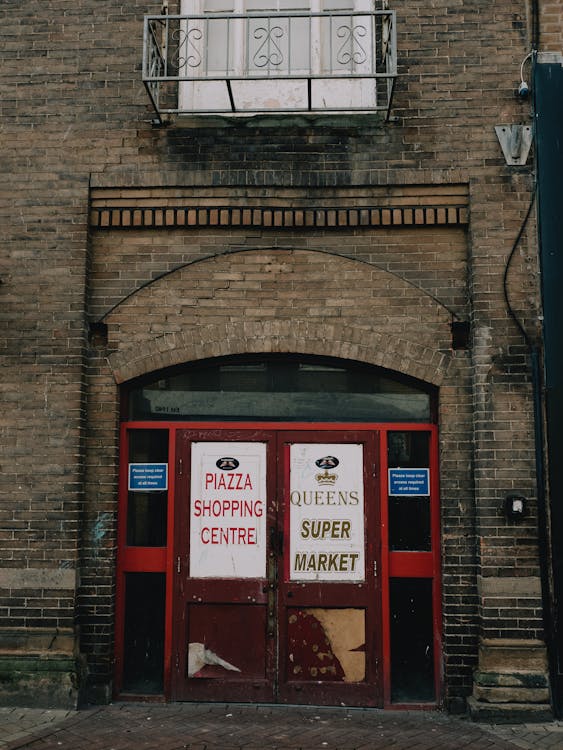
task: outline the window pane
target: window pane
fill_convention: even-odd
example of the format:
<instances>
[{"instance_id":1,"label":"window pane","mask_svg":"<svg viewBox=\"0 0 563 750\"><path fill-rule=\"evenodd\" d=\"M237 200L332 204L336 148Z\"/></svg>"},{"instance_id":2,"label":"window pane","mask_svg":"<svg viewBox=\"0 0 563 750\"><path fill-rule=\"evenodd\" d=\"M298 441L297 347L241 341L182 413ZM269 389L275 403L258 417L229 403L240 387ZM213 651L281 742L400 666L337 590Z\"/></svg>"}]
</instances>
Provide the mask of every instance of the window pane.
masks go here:
<instances>
[{"instance_id":1,"label":"window pane","mask_svg":"<svg viewBox=\"0 0 563 750\"><path fill-rule=\"evenodd\" d=\"M204 13L221 12L232 12L234 8L233 0L205 0L204 5ZM183 12L186 13L189 12L184 8Z\"/></svg>"},{"instance_id":2,"label":"window pane","mask_svg":"<svg viewBox=\"0 0 563 750\"><path fill-rule=\"evenodd\" d=\"M128 494L127 525L127 546L166 546L167 540L167 491L146 491L130 490ZM129 432L129 463L168 464L168 430L134 430Z\"/></svg>"},{"instance_id":3,"label":"window pane","mask_svg":"<svg viewBox=\"0 0 563 750\"><path fill-rule=\"evenodd\" d=\"M127 520L127 546L138 546L155 547L166 546L167 514L167 492L156 492L152 493L129 493Z\"/></svg>"},{"instance_id":4,"label":"window pane","mask_svg":"<svg viewBox=\"0 0 563 750\"><path fill-rule=\"evenodd\" d=\"M391 551L431 551L430 514L430 505L428 497L389 497L389 547Z\"/></svg>"},{"instance_id":5,"label":"window pane","mask_svg":"<svg viewBox=\"0 0 563 750\"><path fill-rule=\"evenodd\" d=\"M426 702L435 700L433 646L432 581L428 579L406 579L399 578L390 580L391 675L391 698L393 702Z\"/></svg>"},{"instance_id":6,"label":"window pane","mask_svg":"<svg viewBox=\"0 0 563 750\"><path fill-rule=\"evenodd\" d=\"M133 430L129 431L129 463L136 463L151 462L156 463L166 463L168 460L168 430L164 429L158 429L156 430Z\"/></svg>"},{"instance_id":7,"label":"window pane","mask_svg":"<svg viewBox=\"0 0 563 750\"><path fill-rule=\"evenodd\" d=\"M429 468L429 433L422 431L393 431L388 433L388 466L391 468L399 467L404 468Z\"/></svg>"},{"instance_id":8,"label":"window pane","mask_svg":"<svg viewBox=\"0 0 563 750\"><path fill-rule=\"evenodd\" d=\"M231 35L232 25L225 19L215 19L211 18L205 23L206 35L205 53L206 59L205 69L211 72L220 72L227 74L232 71L233 67L232 42Z\"/></svg>"},{"instance_id":9,"label":"window pane","mask_svg":"<svg viewBox=\"0 0 563 750\"><path fill-rule=\"evenodd\" d=\"M163 689L165 582L165 575L158 573L127 573L126 578L124 658L124 668L123 689L127 692L146 694L160 693Z\"/></svg>"},{"instance_id":10,"label":"window pane","mask_svg":"<svg viewBox=\"0 0 563 750\"><path fill-rule=\"evenodd\" d=\"M273 357L268 359L247 358L226 362L189 366L165 376L161 376L129 392L130 419L217 419L232 420L249 418L294 420L407 421L429 422L431 417L431 395L418 385L404 379L394 378L376 368L320 358Z\"/></svg>"},{"instance_id":11,"label":"window pane","mask_svg":"<svg viewBox=\"0 0 563 750\"><path fill-rule=\"evenodd\" d=\"M393 551L431 551L431 531L430 500L429 496L390 496L388 501L389 523L389 548ZM429 469L429 443L430 433L421 431L394 431L388 433L388 468L417 469Z\"/></svg>"},{"instance_id":12,"label":"window pane","mask_svg":"<svg viewBox=\"0 0 563 750\"><path fill-rule=\"evenodd\" d=\"M354 4L353 0L324 0L323 5L323 11L332 11L339 10L337 11L348 10L354 10Z\"/></svg>"}]
</instances>

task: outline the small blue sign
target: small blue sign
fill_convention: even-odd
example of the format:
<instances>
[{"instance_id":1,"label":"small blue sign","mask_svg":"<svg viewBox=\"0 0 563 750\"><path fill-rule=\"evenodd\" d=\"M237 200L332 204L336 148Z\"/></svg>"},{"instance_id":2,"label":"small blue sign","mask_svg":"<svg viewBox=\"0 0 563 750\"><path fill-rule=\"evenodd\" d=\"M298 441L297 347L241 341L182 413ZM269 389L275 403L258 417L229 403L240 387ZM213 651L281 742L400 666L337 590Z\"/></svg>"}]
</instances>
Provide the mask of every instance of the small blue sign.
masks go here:
<instances>
[{"instance_id":1,"label":"small blue sign","mask_svg":"<svg viewBox=\"0 0 563 750\"><path fill-rule=\"evenodd\" d=\"M162 491L168 489L168 463L129 463L128 488L131 491L139 491L143 492L152 491Z\"/></svg>"},{"instance_id":2,"label":"small blue sign","mask_svg":"<svg viewBox=\"0 0 563 750\"><path fill-rule=\"evenodd\" d=\"M388 470L389 496L429 496L429 468L394 468Z\"/></svg>"}]
</instances>

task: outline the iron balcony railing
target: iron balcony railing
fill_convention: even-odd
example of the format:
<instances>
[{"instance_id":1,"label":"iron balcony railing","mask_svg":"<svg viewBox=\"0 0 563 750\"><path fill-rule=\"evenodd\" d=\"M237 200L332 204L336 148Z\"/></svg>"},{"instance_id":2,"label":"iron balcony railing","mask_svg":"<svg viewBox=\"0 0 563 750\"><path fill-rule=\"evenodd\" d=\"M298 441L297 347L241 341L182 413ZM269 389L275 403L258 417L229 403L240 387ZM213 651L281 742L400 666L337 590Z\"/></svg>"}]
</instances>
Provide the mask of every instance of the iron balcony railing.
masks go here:
<instances>
[{"instance_id":1,"label":"iron balcony railing","mask_svg":"<svg viewBox=\"0 0 563 750\"><path fill-rule=\"evenodd\" d=\"M153 107L160 121L172 114L347 113L389 113L397 70L395 13L390 10L325 12L217 13L201 15L153 15L145 17L142 77Z\"/></svg>"}]
</instances>

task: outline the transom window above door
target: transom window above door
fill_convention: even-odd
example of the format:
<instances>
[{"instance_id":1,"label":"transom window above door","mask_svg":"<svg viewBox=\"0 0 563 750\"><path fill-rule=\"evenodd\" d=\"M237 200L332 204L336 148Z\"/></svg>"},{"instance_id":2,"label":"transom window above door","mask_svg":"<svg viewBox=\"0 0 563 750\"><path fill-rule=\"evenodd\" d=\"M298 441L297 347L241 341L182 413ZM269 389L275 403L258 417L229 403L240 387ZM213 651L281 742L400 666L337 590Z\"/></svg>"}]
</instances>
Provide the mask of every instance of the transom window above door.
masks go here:
<instances>
[{"instance_id":1,"label":"transom window above door","mask_svg":"<svg viewBox=\"0 0 563 750\"><path fill-rule=\"evenodd\" d=\"M159 117L168 113L194 114L323 113L388 112L394 78L396 74L394 13L387 9L387 0L182 0L180 16L150 16L145 19L143 79Z\"/></svg>"},{"instance_id":2,"label":"transom window above door","mask_svg":"<svg viewBox=\"0 0 563 750\"><path fill-rule=\"evenodd\" d=\"M392 421L431 422L436 412L436 394L431 386L369 365L331 358L300 355L272 355L246 355L201 361L152 374L131 383L125 388L128 420L254 420Z\"/></svg>"}]
</instances>

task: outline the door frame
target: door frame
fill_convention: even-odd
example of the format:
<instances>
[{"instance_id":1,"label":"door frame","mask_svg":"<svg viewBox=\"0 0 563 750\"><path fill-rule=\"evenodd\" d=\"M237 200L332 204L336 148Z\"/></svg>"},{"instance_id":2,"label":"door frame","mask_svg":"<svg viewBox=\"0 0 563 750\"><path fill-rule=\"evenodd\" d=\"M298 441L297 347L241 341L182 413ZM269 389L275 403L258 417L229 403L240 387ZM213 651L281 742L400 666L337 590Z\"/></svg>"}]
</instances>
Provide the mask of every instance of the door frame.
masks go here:
<instances>
[{"instance_id":1,"label":"door frame","mask_svg":"<svg viewBox=\"0 0 563 750\"><path fill-rule=\"evenodd\" d=\"M173 669L175 665L172 649L173 640L174 578L176 569L175 550L175 515L174 511L176 452L176 433L180 430L216 431L218 441L225 432L253 430L259 432L300 432L313 430L319 432L379 432L379 452L381 513L380 524L381 569L378 573L381 589L382 625L381 658L383 674L383 707L392 709L441 706L443 697L441 559L439 484L438 427L432 423L392 422L254 422L250 421L230 422L156 421L123 421L120 427L121 440L118 507L115 617L114 698L139 700L140 694L128 694L123 692L123 659L125 612L125 577L127 573L156 572L166 575L163 695L156 699L168 699L172 692ZM432 588L434 647L434 675L436 700L429 703L410 702L403 704L391 701L390 629L389 586L391 578L432 578ZM430 484L432 549L428 552L390 552L388 540L387 467L387 434L394 431L422 431L430 433ZM169 464L167 523L167 545L163 547L131 547L126 544L127 513L128 431L146 429L168 430Z\"/></svg>"}]
</instances>

